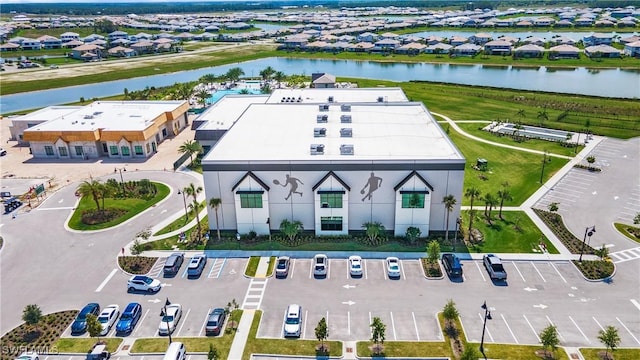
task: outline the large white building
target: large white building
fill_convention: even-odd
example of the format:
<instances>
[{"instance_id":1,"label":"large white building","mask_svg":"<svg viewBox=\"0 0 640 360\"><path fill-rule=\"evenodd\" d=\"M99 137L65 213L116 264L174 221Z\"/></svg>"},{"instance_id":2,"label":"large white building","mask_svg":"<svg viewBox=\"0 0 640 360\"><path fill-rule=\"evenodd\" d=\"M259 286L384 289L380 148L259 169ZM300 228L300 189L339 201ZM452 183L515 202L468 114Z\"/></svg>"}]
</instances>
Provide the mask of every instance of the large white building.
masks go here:
<instances>
[{"instance_id":1,"label":"large white building","mask_svg":"<svg viewBox=\"0 0 640 360\"><path fill-rule=\"evenodd\" d=\"M208 113L210 119L224 125L225 130L202 160L206 199L220 198L222 203L218 210L219 230L265 235L278 230L282 220L301 221L305 231L312 230L318 235L343 235L353 231L362 231L366 222L380 222L397 236L404 236L408 227L418 227L424 237L431 231L445 231L446 213L443 198L450 193L459 201L450 215L449 228L454 231L462 195L465 159L421 102L409 102L400 88L332 89L277 89L266 99L257 97L255 102L245 101L243 109L229 111L223 98L217 106L225 111ZM210 228L216 230L215 212L209 208ZM198 129L208 129L204 123Z\"/></svg>"},{"instance_id":2,"label":"large white building","mask_svg":"<svg viewBox=\"0 0 640 360\"><path fill-rule=\"evenodd\" d=\"M156 153L158 145L167 138L175 136L188 125L187 111L189 106L187 101L97 101L85 106L51 106L20 117L13 118L10 128L12 138L23 144L29 144L31 152L35 158L82 159L105 157L121 159L146 158Z\"/></svg>"}]
</instances>

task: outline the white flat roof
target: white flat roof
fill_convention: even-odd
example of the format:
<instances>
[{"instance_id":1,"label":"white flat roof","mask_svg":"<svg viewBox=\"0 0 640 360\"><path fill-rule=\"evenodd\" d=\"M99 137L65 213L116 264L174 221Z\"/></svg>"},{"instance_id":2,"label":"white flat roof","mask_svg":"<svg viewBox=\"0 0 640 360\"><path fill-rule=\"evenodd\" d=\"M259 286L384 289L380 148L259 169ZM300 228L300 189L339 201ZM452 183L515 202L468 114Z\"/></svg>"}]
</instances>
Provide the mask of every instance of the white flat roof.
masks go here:
<instances>
[{"instance_id":1,"label":"white flat roof","mask_svg":"<svg viewBox=\"0 0 640 360\"><path fill-rule=\"evenodd\" d=\"M327 103L329 97L333 97L333 102L342 103L348 103L377 102L380 96L384 102L407 102L408 100L401 88L391 88L381 87L379 88L313 88L291 89L275 89L266 103L296 103L300 97L302 103ZM285 101L293 99L296 101Z\"/></svg>"},{"instance_id":2,"label":"white flat roof","mask_svg":"<svg viewBox=\"0 0 640 360\"><path fill-rule=\"evenodd\" d=\"M269 97L269 95L226 95L205 111L198 116L194 121L207 121L197 128L200 130L225 130L230 128L233 124L247 108L251 104L265 103Z\"/></svg>"},{"instance_id":3,"label":"white flat roof","mask_svg":"<svg viewBox=\"0 0 640 360\"><path fill-rule=\"evenodd\" d=\"M29 116L42 112L38 118L47 121L31 128L28 130L57 131L82 131L98 129L113 130L143 130L150 126L153 120L164 113L173 111L186 101L97 101L86 106L76 107L71 111L65 113L57 108L63 107L50 107L25 116Z\"/></svg>"},{"instance_id":4,"label":"white flat roof","mask_svg":"<svg viewBox=\"0 0 640 360\"><path fill-rule=\"evenodd\" d=\"M46 121L62 117L72 113L84 107L82 106L51 106L14 118L10 119L13 121Z\"/></svg>"},{"instance_id":5,"label":"white flat roof","mask_svg":"<svg viewBox=\"0 0 640 360\"><path fill-rule=\"evenodd\" d=\"M422 103L410 102L399 102L395 103L371 103L351 104L350 112L343 112L340 104L331 104L328 111L320 111L318 104L295 103L277 104L254 104L250 106L205 157L203 163L215 164L220 162L227 163L253 161L327 161L380 160L403 161L428 160L456 160L464 158L432 117ZM324 155L312 155L310 149L312 144L324 144ZM341 155L340 145L353 145L354 155ZM314 128L326 128L326 137L314 137ZM352 137L341 137L341 128L352 128ZM328 115L328 123L317 123L317 115ZM353 123L341 123L341 115L351 115Z\"/></svg>"}]
</instances>

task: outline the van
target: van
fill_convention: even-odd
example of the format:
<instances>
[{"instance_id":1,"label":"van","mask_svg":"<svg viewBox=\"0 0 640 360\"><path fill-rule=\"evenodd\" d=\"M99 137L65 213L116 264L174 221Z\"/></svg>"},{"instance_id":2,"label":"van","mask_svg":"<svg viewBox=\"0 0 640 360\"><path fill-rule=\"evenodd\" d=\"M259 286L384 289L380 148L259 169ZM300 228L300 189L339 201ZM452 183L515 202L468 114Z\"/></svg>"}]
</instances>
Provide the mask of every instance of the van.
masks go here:
<instances>
[{"instance_id":1,"label":"van","mask_svg":"<svg viewBox=\"0 0 640 360\"><path fill-rule=\"evenodd\" d=\"M164 266L163 270L164 276L172 276L176 275L182 264L184 260L184 253L172 253L167 259Z\"/></svg>"},{"instance_id":2,"label":"van","mask_svg":"<svg viewBox=\"0 0 640 360\"><path fill-rule=\"evenodd\" d=\"M164 356L163 360L185 360L186 356L186 349L183 343L181 342L172 342L169 346Z\"/></svg>"},{"instance_id":3,"label":"van","mask_svg":"<svg viewBox=\"0 0 640 360\"><path fill-rule=\"evenodd\" d=\"M302 324L302 319L301 315L302 311L301 306L296 304L292 304L288 306L285 319L284 330L284 337L300 337Z\"/></svg>"}]
</instances>

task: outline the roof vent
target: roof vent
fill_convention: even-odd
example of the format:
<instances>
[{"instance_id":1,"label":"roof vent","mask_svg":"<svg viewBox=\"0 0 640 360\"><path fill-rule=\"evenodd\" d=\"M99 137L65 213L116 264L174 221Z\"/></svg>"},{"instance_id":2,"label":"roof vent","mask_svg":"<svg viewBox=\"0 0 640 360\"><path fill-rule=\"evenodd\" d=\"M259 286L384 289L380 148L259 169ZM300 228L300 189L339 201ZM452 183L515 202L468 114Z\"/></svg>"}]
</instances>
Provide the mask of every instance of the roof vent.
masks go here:
<instances>
[{"instance_id":1,"label":"roof vent","mask_svg":"<svg viewBox=\"0 0 640 360\"><path fill-rule=\"evenodd\" d=\"M328 115L319 115L321 114L317 115L317 123L327 123L328 121Z\"/></svg>"},{"instance_id":2,"label":"roof vent","mask_svg":"<svg viewBox=\"0 0 640 360\"><path fill-rule=\"evenodd\" d=\"M377 102L384 102L384 97L380 96L377 98Z\"/></svg>"},{"instance_id":3,"label":"roof vent","mask_svg":"<svg viewBox=\"0 0 640 360\"><path fill-rule=\"evenodd\" d=\"M319 107L319 111L329 111L329 104L320 104Z\"/></svg>"},{"instance_id":4,"label":"roof vent","mask_svg":"<svg viewBox=\"0 0 640 360\"><path fill-rule=\"evenodd\" d=\"M352 128L344 128L340 129L340 136L343 137L352 137Z\"/></svg>"},{"instance_id":5,"label":"roof vent","mask_svg":"<svg viewBox=\"0 0 640 360\"><path fill-rule=\"evenodd\" d=\"M335 102L334 101L334 97L333 96L329 96L328 98L328 102L331 103Z\"/></svg>"},{"instance_id":6,"label":"roof vent","mask_svg":"<svg viewBox=\"0 0 640 360\"><path fill-rule=\"evenodd\" d=\"M342 104L341 107L341 111L346 112L350 112L351 110L351 105L349 104Z\"/></svg>"},{"instance_id":7,"label":"roof vent","mask_svg":"<svg viewBox=\"0 0 640 360\"><path fill-rule=\"evenodd\" d=\"M87 115L84 115L84 119L92 119L93 117L93 115L89 115L91 114Z\"/></svg>"},{"instance_id":8,"label":"roof vent","mask_svg":"<svg viewBox=\"0 0 640 360\"><path fill-rule=\"evenodd\" d=\"M354 155L354 149L353 145L349 144L345 144L340 146L340 151L341 155Z\"/></svg>"},{"instance_id":9,"label":"roof vent","mask_svg":"<svg viewBox=\"0 0 640 360\"><path fill-rule=\"evenodd\" d=\"M352 118L351 115L341 115L340 119L341 121L341 123L350 123L352 122Z\"/></svg>"},{"instance_id":10,"label":"roof vent","mask_svg":"<svg viewBox=\"0 0 640 360\"><path fill-rule=\"evenodd\" d=\"M325 137L326 135L326 128L314 128L314 137Z\"/></svg>"},{"instance_id":11,"label":"roof vent","mask_svg":"<svg viewBox=\"0 0 640 360\"><path fill-rule=\"evenodd\" d=\"M312 144L310 147L310 151L311 155L323 155L324 153L324 145L322 144Z\"/></svg>"}]
</instances>

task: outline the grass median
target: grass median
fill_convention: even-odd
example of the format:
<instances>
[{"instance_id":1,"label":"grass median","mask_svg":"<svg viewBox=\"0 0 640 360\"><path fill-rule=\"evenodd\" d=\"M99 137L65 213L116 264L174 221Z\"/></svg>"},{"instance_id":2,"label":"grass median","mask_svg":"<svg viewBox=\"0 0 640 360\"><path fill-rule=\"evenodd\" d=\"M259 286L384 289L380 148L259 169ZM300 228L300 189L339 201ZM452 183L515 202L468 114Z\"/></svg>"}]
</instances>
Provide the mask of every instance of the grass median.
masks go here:
<instances>
[{"instance_id":1,"label":"grass median","mask_svg":"<svg viewBox=\"0 0 640 360\"><path fill-rule=\"evenodd\" d=\"M98 341L97 338L60 338L54 345L57 351L61 353L86 353L90 352ZM100 338L99 340L105 342L107 347L107 351L114 353L123 341L123 338Z\"/></svg>"}]
</instances>

